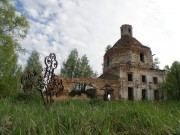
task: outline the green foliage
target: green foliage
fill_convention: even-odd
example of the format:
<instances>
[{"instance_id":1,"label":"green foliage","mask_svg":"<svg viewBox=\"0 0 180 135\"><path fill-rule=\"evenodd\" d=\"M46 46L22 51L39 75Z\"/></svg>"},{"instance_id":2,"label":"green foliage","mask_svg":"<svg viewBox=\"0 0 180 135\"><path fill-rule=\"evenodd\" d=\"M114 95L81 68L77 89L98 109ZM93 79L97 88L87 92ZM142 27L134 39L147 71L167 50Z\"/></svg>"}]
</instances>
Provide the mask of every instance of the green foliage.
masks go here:
<instances>
[{"instance_id":1,"label":"green foliage","mask_svg":"<svg viewBox=\"0 0 180 135\"><path fill-rule=\"evenodd\" d=\"M78 67L80 63L80 61L78 57L78 54L77 49L73 49L75 50L72 50L68 57L67 61L63 62L63 66L62 64L63 67L61 69L61 76L68 78L72 78L77 76L76 73L77 71L75 70L78 70Z\"/></svg>"},{"instance_id":2,"label":"green foliage","mask_svg":"<svg viewBox=\"0 0 180 135\"><path fill-rule=\"evenodd\" d=\"M0 3L0 97L5 97L10 96L14 93L16 92L19 87L19 76L21 73L21 68L18 64L17 66L18 57L18 53L23 51L19 42L21 39L25 38L27 31L29 27L28 22L25 17L21 15L17 15L15 12L15 8L10 4L8 0L1 0Z\"/></svg>"},{"instance_id":3,"label":"green foliage","mask_svg":"<svg viewBox=\"0 0 180 135\"><path fill-rule=\"evenodd\" d=\"M84 94L88 95L86 96L92 99L95 98L96 98L96 90L94 89L89 89L85 91L79 91L71 90L73 91L69 92L69 96L73 97L77 95L80 96L82 95L80 94Z\"/></svg>"},{"instance_id":4,"label":"green foliage","mask_svg":"<svg viewBox=\"0 0 180 135\"><path fill-rule=\"evenodd\" d=\"M164 70L168 70L167 71L170 69L168 65L167 64L164 68Z\"/></svg>"},{"instance_id":5,"label":"green foliage","mask_svg":"<svg viewBox=\"0 0 180 135\"><path fill-rule=\"evenodd\" d=\"M105 48L105 52L106 52L112 48L111 45L107 45L106 50Z\"/></svg>"},{"instance_id":6,"label":"green foliage","mask_svg":"<svg viewBox=\"0 0 180 135\"><path fill-rule=\"evenodd\" d=\"M79 77L83 77L94 76L94 74L92 69L89 64L89 61L86 55L83 55L81 58L80 62L79 73L78 72L79 76Z\"/></svg>"},{"instance_id":7,"label":"green foliage","mask_svg":"<svg viewBox=\"0 0 180 135\"><path fill-rule=\"evenodd\" d=\"M173 99L180 100L180 62L176 61L175 61L170 68L167 65L166 68L166 79L165 79L166 81L160 85L162 89L166 90L168 98L171 99Z\"/></svg>"},{"instance_id":8,"label":"green foliage","mask_svg":"<svg viewBox=\"0 0 180 135\"><path fill-rule=\"evenodd\" d=\"M94 89L89 89L85 91L85 94L92 99L95 98L96 98L96 90Z\"/></svg>"},{"instance_id":9,"label":"green foliage","mask_svg":"<svg viewBox=\"0 0 180 135\"><path fill-rule=\"evenodd\" d=\"M39 91L35 91L31 93L27 93L21 92L17 93L16 95L11 98L13 99L11 99L13 103L18 103L19 102L28 104L33 103L34 104L41 103L42 105L42 97L40 95Z\"/></svg>"},{"instance_id":10,"label":"green foliage","mask_svg":"<svg viewBox=\"0 0 180 135\"><path fill-rule=\"evenodd\" d=\"M17 93L20 88L20 78L22 74L22 70L21 66L16 66L14 67L13 67L10 73L8 74L10 75L4 75L4 76L0 78L0 98L3 98L15 95Z\"/></svg>"},{"instance_id":11,"label":"green foliage","mask_svg":"<svg viewBox=\"0 0 180 135\"><path fill-rule=\"evenodd\" d=\"M35 71L36 74L40 76L42 75L42 65L39 59L41 58L39 58L39 54L38 52L34 50L35 51L32 51L30 56L29 57L27 61L27 63L25 67L24 73L23 73L22 77L27 77L28 75L29 74ZM37 89L33 86L36 85L37 85L38 81L37 82L37 77L33 77L31 78L29 79L31 80L27 80L23 82L23 90L27 92L35 91Z\"/></svg>"},{"instance_id":12,"label":"green foliage","mask_svg":"<svg viewBox=\"0 0 180 135\"><path fill-rule=\"evenodd\" d=\"M144 134L152 134L156 135L163 134L180 134L179 125L180 114L179 112L180 108L180 104L178 101L174 102L170 101L155 102L149 101L137 101L133 102L125 101L116 101L104 102L98 99L86 101L87 100L71 100L57 101L53 103L51 107L47 111L43 106L38 103L26 102L19 101L13 102L9 99L0 100L0 116L1 120L0 125L0 134L24 134L57 135L68 135L72 134L76 135L93 134L104 135L129 134L133 134L137 135Z\"/></svg>"},{"instance_id":13,"label":"green foliage","mask_svg":"<svg viewBox=\"0 0 180 135\"><path fill-rule=\"evenodd\" d=\"M3 97L10 96L17 92L17 88L18 90L20 86L20 76L22 72L22 70L21 66L17 65L17 62L18 56L13 47L11 44L7 44L9 45L0 45L0 78L0 98ZM2 50L2 54L1 52Z\"/></svg>"},{"instance_id":14,"label":"green foliage","mask_svg":"<svg viewBox=\"0 0 180 135\"><path fill-rule=\"evenodd\" d=\"M31 52L31 54L28 59L27 62L25 69L25 71L26 73L28 69L32 69L35 70L40 76L42 73L42 65L40 61L39 54L38 52L34 50L34 51Z\"/></svg>"},{"instance_id":15,"label":"green foliage","mask_svg":"<svg viewBox=\"0 0 180 135\"><path fill-rule=\"evenodd\" d=\"M159 69L159 65L160 63L159 58L154 58L153 61L153 68L155 69Z\"/></svg>"},{"instance_id":16,"label":"green foliage","mask_svg":"<svg viewBox=\"0 0 180 135\"><path fill-rule=\"evenodd\" d=\"M12 47L11 46L17 51L23 51L20 49L22 49L19 42L20 40L26 37L27 31L29 27L28 21L27 21L25 16L16 14L14 6L10 4L8 0L2 0L4 1L0 1L0 44Z\"/></svg>"},{"instance_id":17,"label":"green foliage","mask_svg":"<svg viewBox=\"0 0 180 135\"><path fill-rule=\"evenodd\" d=\"M75 95L81 96L82 92L81 91L77 91L73 90L71 92L70 91L68 95L72 97L77 96Z\"/></svg>"},{"instance_id":18,"label":"green foliage","mask_svg":"<svg viewBox=\"0 0 180 135\"><path fill-rule=\"evenodd\" d=\"M96 71L95 74L89 64L89 61L86 55L84 55L80 58L78 57L78 53L77 49L73 49L69 55L67 61L63 62L63 64L61 70L61 76L65 77L66 78L70 78L87 77L96 77L97 75Z\"/></svg>"}]
</instances>

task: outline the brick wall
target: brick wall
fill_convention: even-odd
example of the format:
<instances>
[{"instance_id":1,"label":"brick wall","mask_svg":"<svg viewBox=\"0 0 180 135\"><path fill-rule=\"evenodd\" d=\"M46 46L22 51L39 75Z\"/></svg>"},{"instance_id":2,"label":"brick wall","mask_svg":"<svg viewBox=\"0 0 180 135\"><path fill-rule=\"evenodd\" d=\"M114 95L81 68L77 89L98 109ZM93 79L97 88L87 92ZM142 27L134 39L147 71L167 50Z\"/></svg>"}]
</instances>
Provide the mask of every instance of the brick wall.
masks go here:
<instances>
[{"instance_id":1,"label":"brick wall","mask_svg":"<svg viewBox=\"0 0 180 135\"><path fill-rule=\"evenodd\" d=\"M56 79L61 79L64 87L63 95L66 96L69 94L75 85L75 84L79 83L83 83L90 84L95 88L96 88L96 93L98 97L102 98L104 94L104 90L101 90L101 88L103 88L106 84L110 85L110 87L114 90L112 95L112 99L119 99L120 97L119 98L120 86L120 82L117 80L108 80L102 79L92 78L88 77L90 78L66 78L56 77Z\"/></svg>"}]
</instances>

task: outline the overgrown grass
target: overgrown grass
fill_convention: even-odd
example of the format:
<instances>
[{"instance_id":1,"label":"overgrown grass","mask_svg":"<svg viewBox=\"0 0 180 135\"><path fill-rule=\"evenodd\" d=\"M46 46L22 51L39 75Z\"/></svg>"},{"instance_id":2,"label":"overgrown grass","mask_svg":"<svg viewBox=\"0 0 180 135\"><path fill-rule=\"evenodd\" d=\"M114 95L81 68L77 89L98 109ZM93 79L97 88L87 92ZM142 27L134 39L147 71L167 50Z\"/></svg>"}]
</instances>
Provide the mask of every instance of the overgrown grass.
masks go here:
<instances>
[{"instance_id":1,"label":"overgrown grass","mask_svg":"<svg viewBox=\"0 0 180 135\"><path fill-rule=\"evenodd\" d=\"M34 135L38 134L43 135L75 135L96 134L100 135L131 134L155 134L153 135L162 134L180 134L180 102L176 101L161 101L157 102L153 101L115 101L105 102L101 100L97 99L89 100L71 100L57 101L53 103L51 107L47 111L44 107L41 101L41 99L37 99L29 98L28 101L21 101L18 97L11 99L0 99L0 116L1 120L0 125L0 134L11 134ZM33 99L33 101L29 100Z\"/></svg>"}]
</instances>

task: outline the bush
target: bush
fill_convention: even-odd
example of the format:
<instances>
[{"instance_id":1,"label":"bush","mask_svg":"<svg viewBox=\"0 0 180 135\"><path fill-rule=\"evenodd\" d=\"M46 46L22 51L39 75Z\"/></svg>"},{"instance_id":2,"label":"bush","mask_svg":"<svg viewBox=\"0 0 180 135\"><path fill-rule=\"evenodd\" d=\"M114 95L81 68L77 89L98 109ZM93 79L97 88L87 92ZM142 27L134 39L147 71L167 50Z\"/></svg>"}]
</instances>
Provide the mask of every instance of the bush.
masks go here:
<instances>
[{"instance_id":1,"label":"bush","mask_svg":"<svg viewBox=\"0 0 180 135\"><path fill-rule=\"evenodd\" d=\"M14 102L19 102L30 103L34 102L32 103L36 102L34 103L38 103L42 102L42 97L41 97L39 92L35 91L37 92L29 93L27 93L21 92L17 94L17 95L12 98L13 103Z\"/></svg>"},{"instance_id":2,"label":"bush","mask_svg":"<svg viewBox=\"0 0 180 135\"><path fill-rule=\"evenodd\" d=\"M96 98L97 97L96 94L96 90L94 89L88 89L88 91L87 89L85 93L88 97L92 98Z\"/></svg>"},{"instance_id":3,"label":"bush","mask_svg":"<svg viewBox=\"0 0 180 135\"><path fill-rule=\"evenodd\" d=\"M86 94L89 98L93 99L91 98L96 98L97 97L96 94L96 90L94 89L89 89L85 91L78 91L72 90L69 94L69 96L73 97L77 95L80 96L82 95L80 94Z\"/></svg>"},{"instance_id":4,"label":"bush","mask_svg":"<svg viewBox=\"0 0 180 135\"><path fill-rule=\"evenodd\" d=\"M19 84L15 78L9 78L11 79L7 78L9 79L0 79L0 98L5 98L15 96L13 95L17 94L18 89L16 88L19 88Z\"/></svg>"},{"instance_id":5,"label":"bush","mask_svg":"<svg viewBox=\"0 0 180 135\"><path fill-rule=\"evenodd\" d=\"M82 92L83 91L79 91L71 90L73 91L69 92L69 96L73 97L77 95L80 96L81 96Z\"/></svg>"}]
</instances>

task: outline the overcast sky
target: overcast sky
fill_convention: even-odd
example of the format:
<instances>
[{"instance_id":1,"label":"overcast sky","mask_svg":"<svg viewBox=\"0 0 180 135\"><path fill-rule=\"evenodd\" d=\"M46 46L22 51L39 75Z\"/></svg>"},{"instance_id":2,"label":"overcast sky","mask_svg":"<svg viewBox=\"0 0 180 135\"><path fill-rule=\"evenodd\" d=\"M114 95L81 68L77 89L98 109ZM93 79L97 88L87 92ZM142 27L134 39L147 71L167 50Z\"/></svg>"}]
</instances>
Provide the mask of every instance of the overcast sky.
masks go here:
<instances>
[{"instance_id":1,"label":"overcast sky","mask_svg":"<svg viewBox=\"0 0 180 135\"><path fill-rule=\"evenodd\" d=\"M77 48L80 56L86 54L93 69L99 73L99 76L102 72L103 56L105 52L105 49L108 44L113 45L120 37L120 27L124 24L129 24L133 26L133 36L143 44L151 48L152 54L156 54L155 57L158 57L160 61L160 66L162 69L166 65L171 65L173 61L177 60L180 61L180 45L179 41L180 37L180 0L16 0L16 10L21 13L27 16L27 18L30 24L30 28L26 39L22 41L22 45L27 51L26 55L21 55L19 62L20 64L24 64L29 56L29 55L32 50L37 50L40 54L42 62L44 57L53 52L57 55L58 67L58 73L60 69L62 62L67 59L68 55L72 49Z\"/></svg>"}]
</instances>

